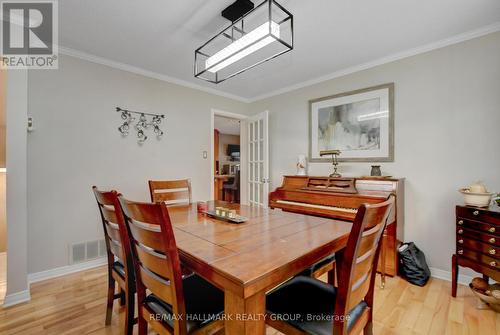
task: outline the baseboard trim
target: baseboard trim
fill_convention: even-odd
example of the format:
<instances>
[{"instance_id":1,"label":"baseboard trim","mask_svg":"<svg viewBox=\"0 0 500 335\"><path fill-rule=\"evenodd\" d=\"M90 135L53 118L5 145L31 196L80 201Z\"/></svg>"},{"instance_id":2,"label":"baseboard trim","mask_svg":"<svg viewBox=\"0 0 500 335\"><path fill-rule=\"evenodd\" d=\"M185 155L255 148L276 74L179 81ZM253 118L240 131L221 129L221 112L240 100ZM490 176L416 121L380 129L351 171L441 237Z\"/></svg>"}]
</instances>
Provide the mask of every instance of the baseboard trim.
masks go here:
<instances>
[{"instance_id":1,"label":"baseboard trim","mask_svg":"<svg viewBox=\"0 0 500 335\"><path fill-rule=\"evenodd\" d=\"M107 264L107 259L108 258L104 257L85 262L74 264L52 269L34 273L28 274L28 283L30 284L46 280L51 279L65 275L74 273L90 269L101 266Z\"/></svg>"},{"instance_id":2,"label":"baseboard trim","mask_svg":"<svg viewBox=\"0 0 500 335\"><path fill-rule=\"evenodd\" d=\"M3 304L3 308L5 308L29 301L31 299L30 294L30 289L18 292L11 294L7 294L5 297L4 303Z\"/></svg>"},{"instance_id":3,"label":"baseboard trim","mask_svg":"<svg viewBox=\"0 0 500 335\"><path fill-rule=\"evenodd\" d=\"M441 269L431 267L430 269L431 273L431 276L435 278L444 280L449 281L451 281L452 277L452 275L450 271L446 271ZM458 283L460 284L467 285L472 281L473 277L468 275L459 274L458 279Z\"/></svg>"}]
</instances>

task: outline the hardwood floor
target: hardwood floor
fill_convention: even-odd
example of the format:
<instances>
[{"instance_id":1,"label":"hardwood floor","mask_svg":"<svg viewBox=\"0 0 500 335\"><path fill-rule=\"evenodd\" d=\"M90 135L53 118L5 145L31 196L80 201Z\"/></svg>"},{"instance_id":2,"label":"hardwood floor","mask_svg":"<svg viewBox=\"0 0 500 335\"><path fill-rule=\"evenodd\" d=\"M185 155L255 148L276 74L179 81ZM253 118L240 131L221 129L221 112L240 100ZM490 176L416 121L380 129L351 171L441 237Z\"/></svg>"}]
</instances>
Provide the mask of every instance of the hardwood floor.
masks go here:
<instances>
[{"instance_id":1,"label":"hardwood floor","mask_svg":"<svg viewBox=\"0 0 500 335\"><path fill-rule=\"evenodd\" d=\"M116 306L111 327L104 327L106 287L106 267L97 268L47 281L33 284L31 290L32 300L27 303L0 310L0 335L17 334L48 334L69 335L98 334L117 335L122 333L123 310ZM374 333L386 335L397 334L434 334L445 335L500 334L500 315L488 310L479 310L475 308L477 302L467 287L459 285L457 298L450 298L451 283L433 278L426 287L422 288L411 285L399 278L387 278L386 289L376 289L374 316L375 320ZM268 327L267 335L276 335L280 333Z\"/></svg>"}]
</instances>

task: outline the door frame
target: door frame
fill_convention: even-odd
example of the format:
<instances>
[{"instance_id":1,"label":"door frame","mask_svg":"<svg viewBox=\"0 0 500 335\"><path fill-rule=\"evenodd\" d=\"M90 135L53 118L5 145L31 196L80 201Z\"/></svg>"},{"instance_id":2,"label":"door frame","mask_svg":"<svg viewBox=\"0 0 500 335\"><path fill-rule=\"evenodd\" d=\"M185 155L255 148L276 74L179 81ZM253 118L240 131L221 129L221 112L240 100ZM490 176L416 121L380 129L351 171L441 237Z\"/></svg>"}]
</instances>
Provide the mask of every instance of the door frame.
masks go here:
<instances>
[{"instance_id":1,"label":"door frame","mask_svg":"<svg viewBox=\"0 0 500 335\"><path fill-rule=\"evenodd\" d=\"M214 169L215 162L214 151L214 122L215 116L220 116L241 120L240 127L240 204L247 204L247 184L241 181L247 180L247 145L246 126L246 122L243 122L249 117L245 115L234 113L213 108L211 109L210 132L210 151L209 149L210 157L210 199L214 199L214 180L215 176Z\"/></svg>"}]
</instances>

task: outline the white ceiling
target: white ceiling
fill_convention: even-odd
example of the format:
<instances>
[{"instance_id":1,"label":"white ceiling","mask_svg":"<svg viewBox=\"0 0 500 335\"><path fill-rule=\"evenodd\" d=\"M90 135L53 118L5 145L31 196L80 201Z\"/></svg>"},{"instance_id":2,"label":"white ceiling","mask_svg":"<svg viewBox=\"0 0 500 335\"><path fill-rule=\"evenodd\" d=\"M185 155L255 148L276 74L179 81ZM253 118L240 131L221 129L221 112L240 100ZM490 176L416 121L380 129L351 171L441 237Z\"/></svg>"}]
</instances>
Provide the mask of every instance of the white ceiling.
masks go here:
<instances>
[{"instance_id":1,"label":"white ceiling","mask_svg":"<svg viewBox=\"0 0 500 335\"><path fill-rule=\"evenodd\" d=\"M236 119L219 116L215 115L214 118L214 129L218 129L221 134L235 135L239 135L240 133L240 120Z\"/></svg>"},{"instance_id":2,"label":"white ceiling","mask_svg":"<svg viewBox=\"0 0 500 335\"><path fill-rule=\"evenodd\" d=\"M295 49L290 52L218 85L207 83L193 77L194 50L222 29L228 22L220 16L220 11L234 0L149 0L145 1L129 0L59 0L60 42L61 46L129 65L192 84L214 89L249 100L281 89L375 60L427 45L462 34L500 23L500 0L422 0L418 1L398 0L277 0L294 14L295 38ZM256 5L262 0L255 0Z\"/></svg>"}]
</instances>

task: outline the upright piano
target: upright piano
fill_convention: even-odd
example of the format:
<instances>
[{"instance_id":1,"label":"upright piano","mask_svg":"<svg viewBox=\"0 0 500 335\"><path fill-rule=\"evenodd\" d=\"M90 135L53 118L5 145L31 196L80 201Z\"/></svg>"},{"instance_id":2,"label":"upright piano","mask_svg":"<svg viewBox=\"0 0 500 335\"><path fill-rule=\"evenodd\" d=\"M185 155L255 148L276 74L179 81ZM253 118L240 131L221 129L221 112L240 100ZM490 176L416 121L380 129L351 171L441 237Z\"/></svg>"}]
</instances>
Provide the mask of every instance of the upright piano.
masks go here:
<instances>
[{"instance_id":1,"label":"upright piano","mask_svg":"<svg viewBox=\"0 0 500 335\"><path fill-rule=\"evenodd\" d=\"M353 222L360 205L366 203L370 204L382 202L392 193L396 196L395 208L389 216L387 226L383 235L381 255L385 255L385 267L384 272L388 275L393 276L397 274L397 249L399 241L403 241L404 213L404 179L386 178L372 178L368 177L356 178L323 177L303 176L284 176L282 185L269 195L269 207L282 209L286 211L325 217ZM379 260L379 271L381 262Z\"/></svg>"}]
</instances>

